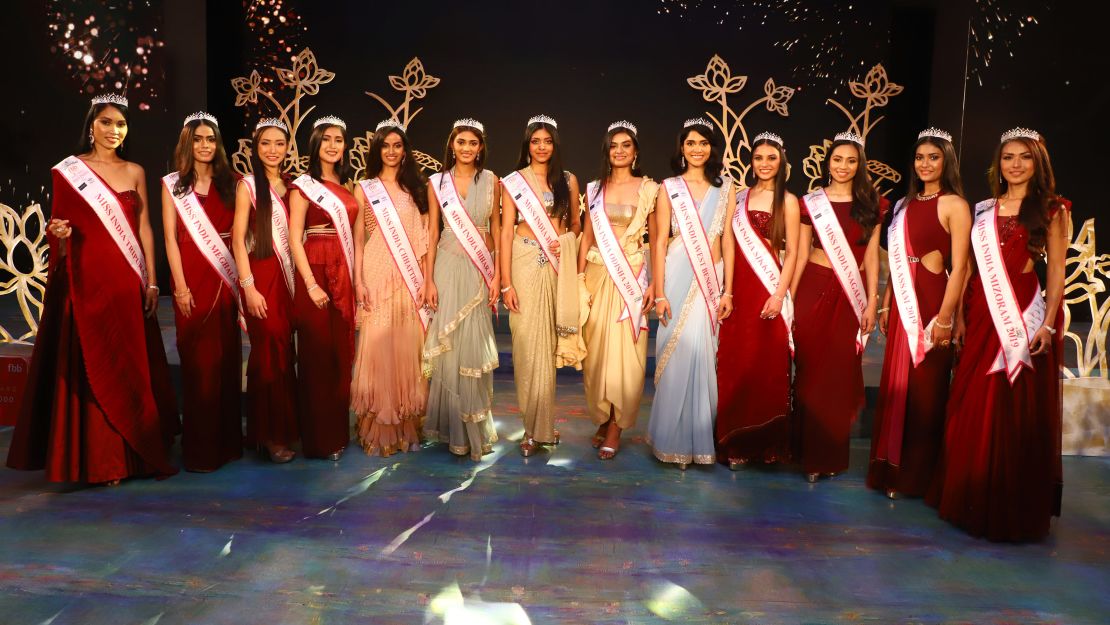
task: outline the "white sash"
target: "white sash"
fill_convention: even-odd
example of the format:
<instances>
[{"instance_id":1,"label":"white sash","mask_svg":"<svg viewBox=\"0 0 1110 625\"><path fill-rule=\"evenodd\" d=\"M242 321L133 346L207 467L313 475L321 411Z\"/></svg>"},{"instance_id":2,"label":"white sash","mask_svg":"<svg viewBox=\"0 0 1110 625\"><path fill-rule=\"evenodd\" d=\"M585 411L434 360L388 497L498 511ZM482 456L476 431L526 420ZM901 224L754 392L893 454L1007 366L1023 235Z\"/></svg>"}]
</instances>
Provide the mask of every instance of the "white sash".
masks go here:
<instances>
[{"instance_id":1,"label":"white sash","mask_svg":"<svg viewBox=\"0 0 1110 625\"><path fill-rule=\"evenodd\" d=\"M242 315L242 304L239 293L238 274L232 254L211 222L192 188L180 198L175 195L174 188L179 178L178 172L173 172L161 178L174 204L178 216L196 247L234 296L236 303L240 310L239 317L241 326L245 328L245 322Z\"/></svg>"},{"instance_id":2,"label":"white sash","mask_svg":"<svg viewBox=\"0 0 1110 625\"><path fill-rule=\"evenodd\" d=\"M721 292L720 283L718 278L709 240L695 203L685 181L680 177L672 177L663 181L676 219L688 258L693 268L694 277L698 284L709 312L713 334L716 336ZM726 193L728 188L722 187L721 192Z\"/></svg>"},{"instance_id":3,"label":"white sash","mask_svg":"<svg viewBox=\"0 0 1110 625\"><path fill-rule=\"evenodd\" d=\"M846 237L828 197L822 188L803 197L813 224L813 229L817 234L823 249L845 294L848 298L857 317L857 321L861 323L868 303L864 284L850 244ZM858 353L863 353L870 335L857 331L856 345Z\"/></svg>"},{"instance_id":4,"label":"white sash","mask_svg":"<svg viewBox=\"0 0 1110 625\"><path fill-rule=\"evenodd\" d=\"M359 181L361 186L374 213L392 258L409 292L422 326L426 331L432 316L430 309L419 304L419 293L424 283L424 279L419 260L416 256L409 238L395 206L387 190L379 178Z\"/></svg>"},{"instance_id":5,"label":"white sash","mask_svg":"<svg viewBox=\"0 0 1110 625\"><path fill-rule=\"evenodd\" d=\"M907 237L905 221L907 199L902 197L895 206L893 217L888 232L888 260L890 271L890 281L899 310L899 314L903 328L906 333L908 346L914 367L918 365L933 346L931 340L931 329L937 317L932 318L927 326L923 326L907 252Z\"/></svg>"},{"instance_id":6,"label":"white sash","mask_svg":"<svg viewBox=\"0 0 1110 625\"><path fill-rule=\"evenodd\" d=\"M462 203L451 174L437 173L430 176L430 184L440 204L444 221L450 226L464 251L482 276L488 288L491 288L495 272L494 262L483 235L471 219ZM442 184L445 178L448 184Z\"/></svg>"},{"instance_id":7,"label":"white sash","mask_svg":"<svg viewBox=\"0 0 1110 625\"><path fill-rule=\"evenodd\" d=\"M303 174L294 180L292 184L302 190L310 201L322 209L330 218L336 230L344 256L352 283L354 279L354 242L352 230L345 203L324 184L307 174Z\"/></svg>"},{"instance_id":8,"label":"white sash","mask_svg":"<svg viewBox=\"0 0 1110 625\"><path fill-rule=\"evenodd\" d=\"M270 185L271 205L272 246L275 256L279 261L288 291L292 297L294 293L294 281L293 266L289 243L289 231L287 210L284 202ZM242 178L249 192L252 204L256 204L256 191L254 175L249 175Z\"/></svg>"},{"instance_id":9,"label":"white sash","mask_svg":"<svg viewBox=\"0 0 1110 625\"><path fill-rule=\"evenodd\" d=\"M144 253L140 244L134 235L116 195L92 170L85 162L74 156L69 156L54 167L91 208L140 280L145 289L149 283Z\"/></svg>"},{"instance_id":10,"label":"white sash","mask_svg":"<svg viewBox=\"0 0 1110 625\"><path fill-rule=\"evenodd\" d=\"M635 274L613 229L605 209L604 190L598 181L587 184L587 193L589 213L598 247L610 277L613 281L625 304L625 310L618 320L631 319L631 326L634 342L638 341L641 329L647 329L646 319L642 312L643 295L646 288L646 262L639 273Z\"/></svg>"},{"instance_id":11,"label":"white sash","mask_svg":"<svg viewBox=\"0 0 1110 625\"><path fill-rule=\"evenodd\" d=\"M517 208L537 238L541 249L548 260L551 267L558 273L559 265L557 258L551 250L551 246L558 241L559 235L547 214L544 206L539 197L519 171L515 171L502 179L502 183L509 192Z\"/></svg>"},{"instance_id":12,"label":"white sash","mask_svg":"<svg viewBox=\"0 0 1110 625\"><path fill-rule=\"evenodd\" d=\"M996 222L997 201L993 199L977 203L975 210L975 220L973 228L972 243L985 297L1001 347L989 373L1005 369L1011 386L1020 373L1022 365L1033 368L1029 346L1030 337L1043 322L1045 311L1045 303L1038 290L1025 312L1020 309L1001 253Z\"/></svg>"},{"instance_id":13,"label":"white sash","mask_svg":"<svg viewBox=\"0 0 1110 625\"><path fill-rule=\"evenodd\" d=\"M771 296L779 289L781 278L780 270L773 255L761 236L751 224L747 208L747 202L750 189L744 189L737 193L736 202L732 226L734 234L744 257L767 291ZM794 316L794 310L791 296L788 292L783 299L780 316L787 330L788 342L792 353L794 349L792 332Z\"/></svg>"}]
</instances>

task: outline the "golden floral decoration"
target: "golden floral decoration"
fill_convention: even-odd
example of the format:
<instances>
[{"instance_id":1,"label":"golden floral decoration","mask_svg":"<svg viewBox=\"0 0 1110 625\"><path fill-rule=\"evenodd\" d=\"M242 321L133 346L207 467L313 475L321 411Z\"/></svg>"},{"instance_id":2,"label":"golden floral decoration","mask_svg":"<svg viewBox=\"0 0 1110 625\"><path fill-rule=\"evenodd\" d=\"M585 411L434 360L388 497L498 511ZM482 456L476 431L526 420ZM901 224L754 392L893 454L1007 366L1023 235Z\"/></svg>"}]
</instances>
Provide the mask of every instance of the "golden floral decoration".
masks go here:
<instances>
[{"instance_id":1,"label":"golden floral decoration","mask_svg":"<svg viewBox=\"0 0 1110 625\"><path fill-rule=\"evenodd\" d=\"M719 115L705 113L721 132L724 138L724 172L733 178L735 184L742 186L749 168L744 162L742 155L751 151L749 136L744 124L745 117L755 108L764 105L767 111L785 117L789 116L788 104L795 91L792 87L776 86L774 79L768 79L764 86L764 96L749 103L739 114L729 105L728 96L740 92L746 85L748 76L733 76L727 63L718 55L714 54L707 64L704 73L688 78L687 82L690 87L700 91L704 101L718 103L722 106Z\"/></svg>"},{"instance_id":2,"label":"golden floral decoration","mask_svg":"<svg viewBox=\"0 0 1110 625\"><path fill-rule=\"evenodd\" d=\"M7 278L0 283L0 297L15 296L27 330L13 330L0 325L0 342L15 342L24 343L33 338L38 331L38 320L42 313L48 270L49 245L46 240L45 225L47 221L43 214L41 205L36 201L20 211L0 202L0 241L5 251L0 257L0 272Z\"/></svg>"},{"instance_id":3,"label":"golden floral decoration","mask_svg":"<svg viewBox=\"0 0 1110 625\"><path fill-rule=\"evenodd\" d=\"M1107 337L1110 332L1110 300L1107 281L1110 276L1110 254L1096 254L1095 220L1091 218L1084 222L1078 234L1069 246L1069 256L1066 260L1064 302L1064 318L1062 327L1065 349L1073 349L1076 365L1075 372L1065 366L1063 375L1068 378L1092 377L1097 369L1099 378L1108 379ZM1092 322L1085 336L1081 336L1072 326L1073 308L1083 309Z\"/></svg>"},{"instance_id":4,"label":"golden floral decoration","mask_svg":"<svg viewBox=\"0 0 1110 625\"><path fill-rule=\"evenodd\" d=\"M847 119L848 125L846 129L857 134L866 141L867 136L884 117L880 115L872 118L872 113L888 104L891 98L903 92L903 87L890 81L886 71L882 64L877 64L868 71L862 82L848 81L849 90L854 97L864 100L864 106L860 113L854 115L848 107L831 98L825 101L842 112ZM811 145L809 154L803 161L803 170L809 181L808 190L813 191L822 187L825 182L822 170L823 161L831 144L831 140L824 140L821 145ZM891 190L893 185L901 181L901 175L889 165L877 160L869 159L867 163L867 171L881 195L887 195Z\"/></svg>"}]
</instances>

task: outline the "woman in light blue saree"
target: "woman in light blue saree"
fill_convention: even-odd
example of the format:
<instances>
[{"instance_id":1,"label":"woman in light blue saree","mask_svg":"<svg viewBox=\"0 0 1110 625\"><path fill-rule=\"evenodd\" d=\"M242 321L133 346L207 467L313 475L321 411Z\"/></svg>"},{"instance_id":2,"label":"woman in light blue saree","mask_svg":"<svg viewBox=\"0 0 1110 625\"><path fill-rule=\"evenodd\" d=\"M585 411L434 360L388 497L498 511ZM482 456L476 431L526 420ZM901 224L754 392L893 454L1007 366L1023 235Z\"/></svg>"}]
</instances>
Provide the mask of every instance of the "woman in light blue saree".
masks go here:
<instances>
[{"instance_id":1,"label":"woman in light blue saree","mask_svg":"<svg viewBox=\"0 0 1110 625\"><path fill-rule=\"evenodd\" d=\"M665 180L659 193L655 212L657 241L652 241L652 250L666 249L666 253L652 253L656 312L661 322L656 337L655 393L648 431L648 442L658 460L685 468L690 464L714 464L714 425L717 408L716 356L718 323L732 312L732 293L722 291L721 285L731 284L735 247L729 227L736 200L730 177L722 177L721 138L708 120L698 118L687 121L678 137L677 148L671 164L677 176Z\"/></svg>"}]
</instances>

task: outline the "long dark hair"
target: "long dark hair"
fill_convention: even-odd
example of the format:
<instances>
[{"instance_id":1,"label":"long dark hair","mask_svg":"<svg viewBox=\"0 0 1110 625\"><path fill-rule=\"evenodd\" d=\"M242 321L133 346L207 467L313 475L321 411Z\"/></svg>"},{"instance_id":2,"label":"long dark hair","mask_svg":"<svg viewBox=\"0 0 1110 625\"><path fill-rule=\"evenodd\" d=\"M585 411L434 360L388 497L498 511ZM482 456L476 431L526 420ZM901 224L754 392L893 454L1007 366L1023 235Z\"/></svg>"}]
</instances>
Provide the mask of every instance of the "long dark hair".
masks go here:
<instances>
[{"instance_id":1,"label":"long dark hair","mask_svg":"<svg viewBox=\"0 0 1110 625\"><path fill-rule=\"evenodd\" d=\"M552 216L559 221L569 219L570 205L570 193L569 184L562 165L559 135L556 127L550 124L542 122L535 122L526 127L520 150L518 161L515 170L522 170L530 165L531 159L529 147L532 136L540 129L545 130L552 136L553 148L551 156L548 162L547 182L552 191L554 203L554 212Z\"/></svg>"},{"instance_id":2,"label":"long dark hair","mask_svg":"<svg viewBox=\"0 0 1110 625\"><path fill-rule=\"evenodd\" d=\"M620 134L627 134L631 140L636 152L631 169L631 173L633 177L641 177L643 174L638 162L640 148L637 135L626 127L619 126L607 131L603 139L601 151L602 163L600 170L599 183L602 189L607 184L608 180L612 173L612 168L609 155L611 145L615 137Z\"/></svg>"},{"instance_id":3,"label":"long dark hair","mask_svg":"<svg viewBox=\"0 0 1110 625\"><path fill-rule=\"evenodd\" d=\"M250 156L250 162L255 184L255 218L253 255L258 259L265 259L273 255L272 242L272 213L273 209L270 183L266 173L265 167L258 155L258 146L260 138L265 131L275 129L281 132L288 143L290 136L288 131L283 128L274 126L264 126L255 130L252 139L252 148Z\"/></svg>"},{"instance_id":4,"label":"long dark hair","mask_svg":"<svg viewBox=\"0 0 1110 625\"><path fill-rule=\"evenodd\" d=\"M440 171L442 173L448 173L452 167L457 163L453 149L453 143L460 133L465 131L473 133L479 139L479 151L476 157L475 162L476 172L473 180L477 183L483 170L485 161L487 157L487 144L484 132L473 126L460 125L453 128L446 142L445 152Z\"/></svg>"},{"instance_id":5,"label":"long dark hair","mask_svg":"<svg viewBox=\"0 0 1110 625\"><path fill-rule=\"evenodd\" d=\"M709 126L698 123L683 128L678 134L676 140L676 146L670 162L672 172L676 175L682 175L687 169L682 148L685 141L691 132L696 131L710 141L711 152L704 167L704 174L707 181L714 186L721 186L723 182L721 175L723 168L723 147L721 137Z\"/></svg>"},{"instance_id":6,"label":"long dark hair","mask_svg":"<svg viewBox=\"0 0 1110 625\"><path fill-rule=\"evenodd\" d=\"M217 124L205 119L194 119L182 127L174 153L174 163L179 176L177 182L172 190L173 195L180 198L193 189L196 177L193 148L197 128L203 125L212 129L216 146L215 155L212 162L212 188L226 205L234 202L234 190L235 176L230 166L220 132Z\"/></svg>"},{"instance_id":7,"label":"long dark hair","mask_svg":"<svg viewBox=\"0 0 1110 625\"><path fill-rule=\"evenodd\" d=\"M1028 183L1028 190L1021 203L1018 218L1029 234L1028 250L1040 257L1044 257L1051 206L1060 200L1055 190L1055 178L1043 136L1039 141L1022 136L1003 143L999 143L988 171L988 177L993 196L998 199L1008 190L1008 184L1001 175L1001 157L1003 148L1010 143L1021 143L1032 155L1034 166L1034 173Z\"/></svg>"},{"instance_id":8,"label":"long dark hair","mask_svg":"<svg viewBox=\"0 0 1110 625\"><path fill-rule=\"evenodd\" d=\"M867 168L867 161L864 148L855 142L847 140L839 140L833 142L828 149L822 164L822 171L827 184L831 184L831 159L836 148L843 146L850 146L856 149L858 157L858 168L852 180L852 194L853 200L849 215L861 226L862 232L859 243L864 243L869 240L872 232L879 219L879 195L869 176Z\"/></svg>"},{"instance_id":9,"label":"long dark hair","mask_svg":"<svg viewBox=\"0 0 1110 625\"><path fill-rule=\"evenodd\" d=\"M785 249L786 239L784 206L786 193L786 182L788 166L784 147L776 142L765 138L757 141L751 146L751 155L754 164L754 154L756 149L761 146L766 145L773 147L778 154L780 165L774 179L774 191L771 210L772 216L770 234L770 240L772 248L780 251Z\"/></svg>"},{"instance_id":10,"label":"long dark hair","mask_svg":"<svg viewBox=\"0 0 1110 625\"><path fill-rule=\"evenodd\" d=\"M113 107L118 110L129 125L129 108L120 104L110 103L92 104L86 114L82 128L82 133L78 142L76 154L83 154L91 152L93 148L93 142L91 136L91 128L93 123L100 113L109 107ZM118 156L124 159L127 159L128 147L129 143L125 135L125 140L117 147L115 151Z\"/></svg>"},{"instance_id":11,"label":"long dark hair","mask_svg":"<svg viewBox=\"0 0 1110 625\"><path fill-rule=\"evenodd\" d=\"M398 127L386 126L376 132L370 145L366 157L366 178L374 178L379 176L384 166L381 156L382 147L386 138L391 134L395 133L401 138L404 151L404 155L400 164L397 181L403 190L408 193L416 204L420 213L425 215L428 211L427 196L425 191L426 181L415 160L411 144L404 130Z\"/></svg>"},{"instance_id":12,"label":"long dark hair","mask_svg":"<svg viewBox=\"0 0 1110 625\"><path fill-rule=\"evenodd\" d=\"M308 174L319 182L322 178L322 166L319 154L324 134L329 128L338 128L342 134L343 142L343 148L340 161L335 164L335 172L341 184L345 184L354 177L354 170L349 161L348 151L351 145L346 128L337 124L323 124L314 127L309 139L309 151Z\"/></svg>"},{"instance_id":13,"label":"long dark hair","mask_svg":"<svg viewBox=\"0 0 1110 625\"><path fill-rule=\"evenodd\" d=\"M942 173L939 181L942 192L964 197L964 193L959 168L958 158L952 142L933 136L927 136L917 139L911 151L907 196L907 201L915 199L923 187L923 183L918 177L914 166L917 148L924 144L932 145L940 149L943 154Z\"/></svg>"}]
</instances>

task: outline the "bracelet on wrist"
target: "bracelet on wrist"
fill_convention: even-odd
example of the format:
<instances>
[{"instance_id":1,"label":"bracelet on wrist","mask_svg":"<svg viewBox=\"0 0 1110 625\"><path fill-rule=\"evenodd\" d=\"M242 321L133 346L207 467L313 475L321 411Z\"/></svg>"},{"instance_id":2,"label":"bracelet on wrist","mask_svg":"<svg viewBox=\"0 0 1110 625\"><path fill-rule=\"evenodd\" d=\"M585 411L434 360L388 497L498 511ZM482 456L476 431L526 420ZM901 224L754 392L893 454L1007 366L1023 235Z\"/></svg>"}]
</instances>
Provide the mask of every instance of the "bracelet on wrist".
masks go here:
<instances>
[{"instance_id":1,"label":"bracelet on wrist","mask_svg":"<svg viewBox=\"0 0 1110 625\"><path fill-rule=\"evenodd\" d=\"M656 297L654 300L655 303L659 303L661 302L668 301L668 298L664 296L665 297Z\"/></svg>"},{"instance_id":2,"label":"bracelet on wrist","mask_svg":"<svg viewBox=\"0 0 1110 625\"><path fill-rule=\"evenodd\" d=\"M771 293L771 297L779 301L784 301L784 296L780 296L776 293Z\"/></svg>"},{"instance_id":3,"label":"bracelet on wrist","mask_svg":"<svg viewBox=\"0 0 1110 625\"><path fill-rule=\"evenodd\" d=\"M190 289L186 289L181 291L176 291L174 292L174 296L179 298L181 297L185 297L191 295L191 291Z\"/></svg>"},{"instance_id":4,"label":"bracelet on wrist","mask_svg":"<svg viewBox=\"0 0 1110 625\"><path fill-rule=\"evenodd\" d=\"M515 287L511 284L507 286L500 289L500 293L504 294L513 289Z\"/></svg>"},{"instance_id":5,"label":"bracelet on wrist","mask_svg":"<svg viewBox=\"0 0 1110 625\"><path fill-rule=\"evenodd\" d=\"M934 322L936 327L947 330L953 328L953 321L950 317L949 324L944 324L940 322L939 317Z\"/></svg>"},{"instance_id":6,"label":"bracelet on wrist","mask_svg":"<svg viewBox=\"0 0 1110 625\"><path fill-rule=\"evenodd\" d=\"M890 308L886 307L884 307L877 310L877 314L882 314L890 311Z\"/></svg>"},{"instance_id":7,"label":"bracelet on wrist","mask_svg":"<svg viewBox=\"0 0 1110 625\"><path fill-rule=\"evenodd\" d=\"M251 275L244 279L240 279L239 282L241 288L247 288L255 284L255 279L253 275Z\"/></svg>"},{"instance_id":8,"label":"bracelet on wrist","mask_svg":"<svg viewBox=\"0 0 1110 625\"><path fill-rule=\"evenodd\" d=\"M307 292L311 292L316 289L320 288L318 284L317 283L313 283L313 284L307 286Z\"/></svg>"},{"instance_id":9,"label":"bracelet on wrist","mask_svg":"<svg viewBox=\"0 0 1110 625\"><path fill-rule=\"evenodd\" d=\"M156 285L149 285L146 290L153 290L157 293L160 293L160 288Z\"/></svg>"},{"instance_id":10,"label":"bracelet on wrist","mask_svg":"<svg viewBox=\"0 0 1110 625\"><path fill-rule=\"evenodd\" d=\"M729 297L727 298L732 298L734 294L726 292L724 293L722 293L720 297L722 298Z\"/></svg>"},{"instance_id":11,"label":"bracelet on wrist","mask_svg":"<svg viewBox=\"0 0 1110 625\"><path fill-rule=\"evenodd\" d=\"M1045 329L1048 330L1051 335L1055 335L1058 331L1053 327L1046 324L1045 324L1041 326Z\"/></svg>"}]
</instances>

